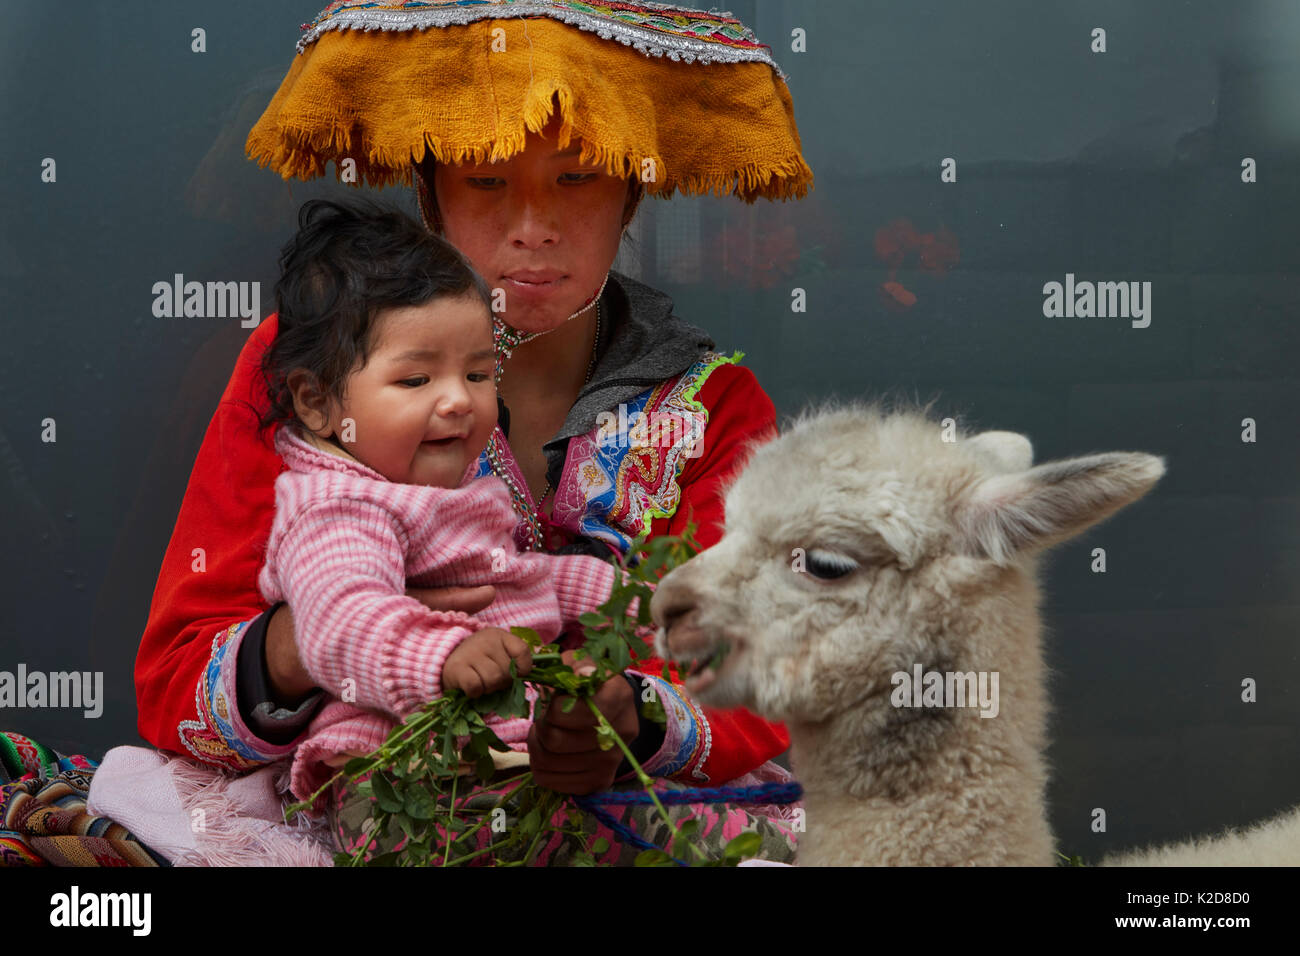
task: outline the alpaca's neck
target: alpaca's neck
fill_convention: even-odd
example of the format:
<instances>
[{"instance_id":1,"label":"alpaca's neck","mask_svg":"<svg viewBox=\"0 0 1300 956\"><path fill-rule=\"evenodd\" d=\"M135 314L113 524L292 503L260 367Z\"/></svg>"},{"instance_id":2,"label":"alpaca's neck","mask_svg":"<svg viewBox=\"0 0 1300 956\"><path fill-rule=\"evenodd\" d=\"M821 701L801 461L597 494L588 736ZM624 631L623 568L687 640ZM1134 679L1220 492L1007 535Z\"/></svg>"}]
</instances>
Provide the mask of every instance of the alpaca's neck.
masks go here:
<instances>
[{"instance_id":1,"label":"alpaca's neck","mask_svg":"<svg viewBox=\"0 0 1300 956\"><path fill-rule=\"evenodd\" d=\"M880 711L864 722L862 712L844 714L825 724L811 726L790 722L793 771L804 787L804 831L799 837L799 865L1048 865L1054 862L1053 843L1044 812L1045 765L1033 742L1042 738L1035 728L1017 726L1017 714L1004 711L991 720L970 712L898 722L898 715ZM1020 721L1034 720L1038 715L1021 713Z\"/></svg>"}]
</instances>

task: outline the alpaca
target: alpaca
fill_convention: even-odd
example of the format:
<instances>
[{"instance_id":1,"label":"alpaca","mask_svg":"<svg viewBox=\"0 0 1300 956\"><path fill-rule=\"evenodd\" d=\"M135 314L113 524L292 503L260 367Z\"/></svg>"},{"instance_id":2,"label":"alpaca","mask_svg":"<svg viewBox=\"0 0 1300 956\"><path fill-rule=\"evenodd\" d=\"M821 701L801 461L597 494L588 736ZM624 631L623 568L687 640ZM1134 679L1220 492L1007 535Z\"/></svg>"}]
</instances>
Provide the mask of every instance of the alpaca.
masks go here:
<instances>
[{"instance_id":1,"label":"alpaca","mask_svg":"<svg viewBox=\"0 0 1300 956\"><path fill-rule=\"evenodd\" d=\"M1162 458L1137 452L1095 454L1033 466L1030 440L1012 432L949 435L922 411L887 412L878 405L853 405L804 414L777 440L755 448L747 466L725 491L726 528L722 541L662 578L652 602L657 652L666 659L709 663L689 677L687 687L701 702L714 707L746 707L789 727L793 771L805 788L806 825L799 847L800 865L1053 865L1057 857L1045 810L1047 706L1036 573L1039 555L1145 495L1165 472ZM1124 857L1120 863L1162 862L1157 853Z\"/></svg>"}]
</instances>

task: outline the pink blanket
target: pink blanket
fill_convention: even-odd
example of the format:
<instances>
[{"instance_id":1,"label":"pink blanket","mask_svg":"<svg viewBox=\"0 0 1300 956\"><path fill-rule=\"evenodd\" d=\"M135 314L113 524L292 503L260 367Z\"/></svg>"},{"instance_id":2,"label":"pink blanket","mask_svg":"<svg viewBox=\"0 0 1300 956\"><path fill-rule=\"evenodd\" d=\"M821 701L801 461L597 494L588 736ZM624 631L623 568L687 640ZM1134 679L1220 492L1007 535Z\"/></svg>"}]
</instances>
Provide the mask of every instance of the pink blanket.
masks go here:
<instances>
[{"instance_id":1,"label":"pink blanket","mask_svg":"<svg viewBox=\"0 0 1300 956\"><path fill-rule=\"evenodd\" d=\"M183 757L141 747L123 746L109 750L92 778L87 804L88 813L109 817L135 834L140 840L178 866L333 866L333 849L324 816L309 819L299 815L291 825L284 822L282 809L295 801L288 793L289 761L281 761L239 776Z\"/></svg>"}]
</instances>

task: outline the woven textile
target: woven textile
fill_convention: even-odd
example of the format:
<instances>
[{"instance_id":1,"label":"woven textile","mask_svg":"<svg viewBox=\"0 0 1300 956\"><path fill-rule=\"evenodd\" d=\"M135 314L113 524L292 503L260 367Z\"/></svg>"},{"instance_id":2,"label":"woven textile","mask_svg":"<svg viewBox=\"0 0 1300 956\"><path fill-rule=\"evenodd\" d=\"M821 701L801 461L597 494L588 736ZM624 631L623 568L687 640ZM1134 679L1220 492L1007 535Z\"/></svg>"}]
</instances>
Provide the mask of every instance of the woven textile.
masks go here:
<instances>
[{"instance_id":1,"label":"woven textile","mask_svg":"<svg viewBox=\"0 0 1300 956\"><path fill-rule=\"evenodd\" d=\"M359 3L355 1L330 5L306 30L288 74L246 142L248 155L286 178L311 179L324 174L328 163L353 160L358 180L372 185L413 184L412 167L430 153L440 163L504 161L524 149L527 131L541 132L559 109L558 147L580 142L582 158L621 178L637 176L651 195L730 193L748 201L805 196L813 176L802 155L790 93L769 52L743 25L725 15L650 4L590 4L552 0L504 0L500 2Z\"/></svg>"},{"instance_id":2,"label":"woven textile","mask_svg":"<svg viewBox=\"0 0 1300 956\"><path fill-rule=\"evenodd\" d=\"M168 860L140 842L130 831L106 817L90 815L86 810L86 800L97 763L81 755L65 756L21 734L0 731L0 866L170 866Z\"/></svg>"}]
</instances>

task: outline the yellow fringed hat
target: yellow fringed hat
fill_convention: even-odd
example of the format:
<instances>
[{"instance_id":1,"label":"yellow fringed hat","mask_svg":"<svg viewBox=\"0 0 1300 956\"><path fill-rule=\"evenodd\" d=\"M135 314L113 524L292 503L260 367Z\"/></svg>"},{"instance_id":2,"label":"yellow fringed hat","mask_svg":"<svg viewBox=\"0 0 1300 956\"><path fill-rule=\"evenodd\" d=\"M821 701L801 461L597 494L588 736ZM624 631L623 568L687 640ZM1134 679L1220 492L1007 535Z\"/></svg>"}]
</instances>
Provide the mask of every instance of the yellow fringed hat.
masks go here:
<instances>
[{"instance_id":1,"label":"yellow fringed hat","mask_svg":"<svg viewBox=\"0 0 1300 956\"><path fill-rule=\"evenodd\" d=\"M524 149L526 133L544 130L558 102L560 149L580 139L582 162L595 162L619 178L638 177L647 192L667 199L674 193L735 195L745 200L803 198L812 184L812 173L803 156L785 75L750 30L729 15L659 4L562 0L460 0L389 2L337 0L304 27L292 67L246 141L247 155L286 178L312 179L324 175L327 163L353 159L358 180L374 186L412 185L412 168L429 154L440 163L504 161Z\"/></svg>"}]
</instances>

